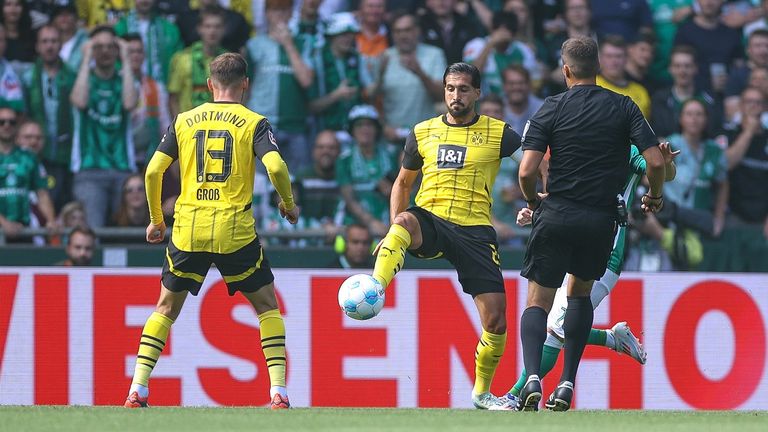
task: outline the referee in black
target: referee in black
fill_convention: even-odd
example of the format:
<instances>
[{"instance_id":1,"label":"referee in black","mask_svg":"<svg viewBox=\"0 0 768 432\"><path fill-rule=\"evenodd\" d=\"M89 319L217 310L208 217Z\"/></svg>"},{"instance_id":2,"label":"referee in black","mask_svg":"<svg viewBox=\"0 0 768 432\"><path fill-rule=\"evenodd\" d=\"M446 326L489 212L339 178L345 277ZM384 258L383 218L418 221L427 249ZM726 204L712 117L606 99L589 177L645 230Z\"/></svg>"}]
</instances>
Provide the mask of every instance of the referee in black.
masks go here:
<instances>
[{"instance_id":1,"label":"referee in black","mask_svg":"<svg viewBox=\"0 0 768 432\"><path fill-rule=\"evenodd\" d=\"M650 192L641 198L644 211L657 211L663 206L662 191L665 174L664 161L654 133L632 99L595 85L599 64L597 43L589 37L569 38L562 46L563 71L568 88L566 92L548 98L526 126L522 139L523 157L519 171L520 185L529 207L534 210L533 226L521 275L529 280L527 306L521 318L521 335L525 368L529 375L517 405L518 410L537 410L542 396L542 387L538 376L546 330L547 315L566 273L571 273L568 285L568 305L564 322L565 340L565 358L561 381L546 403L547 408L557 411L569 410L573 394L573 384L593 320L593 312L590 295L593 282L604 274L620 217L618 197L629 174L630 143L638 147L646 161ZM539 201L536 189L538 167L548 147L550 151L548 186L548 195Z\"/></svg>"}]
</instances>

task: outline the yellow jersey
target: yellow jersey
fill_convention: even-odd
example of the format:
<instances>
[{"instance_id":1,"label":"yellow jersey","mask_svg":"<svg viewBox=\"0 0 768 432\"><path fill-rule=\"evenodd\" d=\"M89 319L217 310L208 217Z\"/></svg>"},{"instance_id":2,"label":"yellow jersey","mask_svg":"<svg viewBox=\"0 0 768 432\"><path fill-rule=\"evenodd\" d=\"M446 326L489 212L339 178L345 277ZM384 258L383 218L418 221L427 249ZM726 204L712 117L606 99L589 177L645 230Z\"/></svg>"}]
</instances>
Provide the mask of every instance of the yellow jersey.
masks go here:
<instances>
[{"instance_id":1,"label":"yellow jersey","mask_svg":"<svg viewBox=\"0 0 768 432\"><path fill-rule=\"evenodd\" d=\"M422 171L423 177L415 202L420 207L447 221L464 226L491 225L492 190L502 157L511 156L520 146L520 136L505 122L479 114L470 123L459 125L448 124L444 115L417 124L408 138L404 149L403 168Z\"/></svg>"},{"instance_id":2,"label":"yellow jersey","mask_svg":"<svg viewBox=\"0 0 768 432\"><path fill-rule=\"evenodd\" d=\"M651 109L651 99L646 89L640 84L630 80L626 86L621 87L605 79L602 75L597 75L596 84L601 87L605 88L619 94L629 97L638 107L646 119L650 119Z\"/></svg>"},{"instance_id":3,"label":"yellow jersey","mask_svg":"<svg viewBox=\"0 0 768 432\"><path fill-rule=\"evenodd\" d=\"M181 192L175 204L175 217L171 239L179 250L190 252L232 253L256 239L255 223L251 209L253 194L256 157L262 158L266 153L278 150L270 125L266 118L235 102L213 102L203 104L189 111L179 114L160 143L157 150L179 161L181 180Z\"/></svg>"}]
</instances>

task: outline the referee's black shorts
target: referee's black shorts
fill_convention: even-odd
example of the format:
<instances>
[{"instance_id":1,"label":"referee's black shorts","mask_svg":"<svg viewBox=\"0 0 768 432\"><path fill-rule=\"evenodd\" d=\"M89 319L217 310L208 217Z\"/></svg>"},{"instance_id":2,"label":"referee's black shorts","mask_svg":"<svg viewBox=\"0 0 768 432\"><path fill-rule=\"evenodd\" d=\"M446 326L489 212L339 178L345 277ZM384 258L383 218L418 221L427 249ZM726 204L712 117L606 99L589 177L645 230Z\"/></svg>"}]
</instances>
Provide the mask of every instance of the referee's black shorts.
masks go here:
<instances>
[{"instance_id":1,"label":"referee's black shorts","mask_svg":"<svg viewBox=\"0 0 768 432\"><path fill-rule=\"evenodd\" d=\"M555 289L561 286L567 272L583 280L598 280L605 272L612 249L617 227L615 211L594 209L579 203L556 197L547 197L534 214L532 231L529 238L521 275L527 279L532 280L543 286Z\"/></svg>"},{"instance_id":2,"label":"referee's black shorts","mask_svg":"<svg viewBox=\"0 0 768 432\"><path fill-rule=\"evenodd\" d=\"M223 254L204 252L190 252L179 250L173 242L172 237L169 241L162 273L162 282L164 287L173 292L189 291L193 295L197 295L201 287L205 277L212 263L218 268L228 288L229 295L233 295L238 291L246 293L254 292L274 281L274 277L269 263L257 236L253 241L234 252L227 254Z\"/></svg>"},{"instance_id":3,"label":"referee's black shorts","mask_svg":"<svg viewBox=\"0 0 768 432\"><path fill-rule=\"evenodd\" d=\"M504 284L501 272L496 232L492 226L463 226L447 221L420 207L411 207L406 210L418 219L422 234L422 245L417 249L407 251L416 257L428 259L445 258L455 267L463 291L474 298L478 295L488 293L505 293Z\"/></svg>"}]
</instances>

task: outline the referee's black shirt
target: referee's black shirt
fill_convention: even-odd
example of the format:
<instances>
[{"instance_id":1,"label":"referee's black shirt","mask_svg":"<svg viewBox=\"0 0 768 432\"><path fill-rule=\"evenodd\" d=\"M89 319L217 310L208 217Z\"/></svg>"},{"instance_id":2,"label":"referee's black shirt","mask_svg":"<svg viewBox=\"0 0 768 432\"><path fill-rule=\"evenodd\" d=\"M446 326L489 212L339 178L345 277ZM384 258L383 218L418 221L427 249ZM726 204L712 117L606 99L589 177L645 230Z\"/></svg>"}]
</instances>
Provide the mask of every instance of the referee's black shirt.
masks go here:
<instances>
[{"instance_id":1,"label":"referee's black shirt","mask_svg":"<svg viewBox=\"0 0 768 432\"><path fill-rule=\"evenodd\" d=\"M657 138L637 106L630 98L595 85L577 85L563 93L547 98L542 106L526 125L522 138L522 149L544 152L550 147L550 163L547 189L550 195L578 202L592 207L616 209L616 195L622 191L629 174L630 144L635 144L641 152L658 144Z\"/></svg>"}]
</instances>

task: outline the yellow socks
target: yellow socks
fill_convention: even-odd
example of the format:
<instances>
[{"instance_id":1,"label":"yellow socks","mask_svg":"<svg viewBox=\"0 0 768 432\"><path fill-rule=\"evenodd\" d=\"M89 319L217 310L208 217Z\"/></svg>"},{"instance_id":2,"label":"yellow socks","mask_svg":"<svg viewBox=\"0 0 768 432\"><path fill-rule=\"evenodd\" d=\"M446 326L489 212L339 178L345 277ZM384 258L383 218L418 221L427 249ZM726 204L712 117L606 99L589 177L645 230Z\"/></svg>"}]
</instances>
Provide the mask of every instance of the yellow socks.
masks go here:
<instances>
[{"instance_id":1,"label":"yellow socks","mask_svg":"<svg viewBox=\"0 0 768 432\"><path fill-rule=\"evenodd\" d=\"M378 252L372 276L380 282L385 289L394 277L397 272L401 269L404 261L405 253L411 242L411 238L410 234L403 226L396 224L392 224Z\"/></svg>"},{"instance_id":2,"label":"yellow socks","mask_svg":"<svg viewBox=\"0 0 768 432\"><path fill-rule=\"evenodd\" d=\"M146 322L142 332L132 384L138 384L147 388L149 377L154 368L163 349L171 327L174 321L164 315L157 312L153 312Z\"/></svg>"},{"instance_id":3,"label":"yellow socks","mask_svg":"<svg viewBox=\"0 0 768 432\"><path fill-rule=\"evenodd\" d=\"M502 334L492 334L484 330L476 349L475 364L476 364L475 379L473 394L479 395L490 391L490 387L501 356L504 351L506 343L506 333Z\"/></svg>"},{"instance_id":4,"label":"yellow socks","mask_svg":"<svg viewBox=\"0 0 768 432\"><path fill-rule=\"evenodd\" d=\"M286 387L286 360L285 337L285 328L283 319L278 309L274 309L257 315L260 323L261 342L262 348L266 361L270 378L271 386L275 386Z\"/></svg>"}]
</instances>

